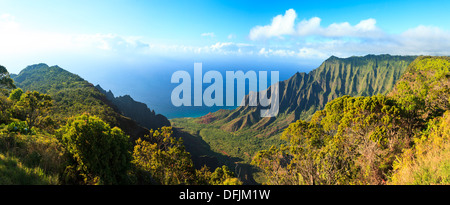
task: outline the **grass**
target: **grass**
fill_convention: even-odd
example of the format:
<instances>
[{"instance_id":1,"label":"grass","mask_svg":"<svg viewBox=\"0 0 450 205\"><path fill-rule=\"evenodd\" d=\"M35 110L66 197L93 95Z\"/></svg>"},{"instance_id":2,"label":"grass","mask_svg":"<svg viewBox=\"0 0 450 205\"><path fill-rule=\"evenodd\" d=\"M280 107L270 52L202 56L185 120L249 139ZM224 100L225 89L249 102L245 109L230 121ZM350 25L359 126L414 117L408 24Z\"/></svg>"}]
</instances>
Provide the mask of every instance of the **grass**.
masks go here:
<instances>
[{"instance_id":1,"label":"grass","mask_svg":"<svg viewBox=\"0 0 450 205\"><path fill-rule=\"evenodd\" d=\"M66 160L63 155L63 148L60 142L52 135L45 133L38 132L37 134L28 135L17 133L11 133L7 132L5 125L0 125L0 185L52 185L59 184L59 175L65 160Z\"/></svg>"},{"instance_id":2,"label":"grass","mask_svg":"<svg viewBox=\"0 0 450 205\"><path fill-rule=\"evenodd\" d=\"M52 175L46 175L41 168L35 167L37 168L31 168L24 166L22 162L20 162L18 158L11 156L0 154L0 185L58 185L58 176Z\"/></svg>"},{"instance_id":3,"label":"grass","mask_svg":"<svg viewBox=\"0 0 450 205\"><path fill-rule=\"evenodd\" d=\"M408 166L402 167L402 169L398 170L391 184L416 185L433 185L442 184L446 185L450 184L450 159L447 157L450 156L450 150L447 146L447 148L434 153L428 153L423 156L419 156L412 162Z\"/></svg>"}]
</instances>

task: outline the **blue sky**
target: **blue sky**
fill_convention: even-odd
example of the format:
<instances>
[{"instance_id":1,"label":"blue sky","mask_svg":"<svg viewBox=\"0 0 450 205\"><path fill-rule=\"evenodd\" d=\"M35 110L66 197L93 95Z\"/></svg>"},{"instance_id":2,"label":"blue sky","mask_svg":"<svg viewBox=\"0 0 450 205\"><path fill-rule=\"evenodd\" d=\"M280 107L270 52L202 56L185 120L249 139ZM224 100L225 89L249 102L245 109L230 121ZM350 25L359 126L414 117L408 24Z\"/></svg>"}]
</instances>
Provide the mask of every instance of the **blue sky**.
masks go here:
<instances>
[{"instance_id":1,"label":"blue sky","mask_svg":"<svg viewBox=\"0 0 450 205\"><path fill-rule=\"evenodd\" d=\"M0 26L3 48L14 47L10 50L18 51L12 55L31 56L29 60L34 60L32 50L38 50L49 55L61 55L63 50L69 53L87 53L104 57L110 55L107 51L123 52L125 48L120 46L127 46L125 56L129 60L142 54L140 48L151 46L143 53L150 54L170 54L164 57L177 58L180 53L190 56L196 52L202 58L211 54L220 59L223 50L226 54L235 53L240 49L244 53L259 53L263 55L274 55L295 56L303 61L316 63L330 55L342 56L359 55L366 53L421 54L437 54L448 55L441 46L434 45L447 39L450 28L448 21L450 17L450 3L446 1L292 1L248 1L228 0L224 1L202 0L183 1L179 0L151 0L147 1L131 0L124 1L116 0L81 0L77 1L57 0L0 0ZM258 26L270 26L276 16L286 17L288 9L296 14L291 26L294 31L270 35L260 34L252 39L251 30ZM314 23L308 20L319 20L319 25L315 31L307 32L299 35L299 25L302 21ZM437 47L422 49L421 45L409 45L404 48L395 47L396 44L407 45L409 41L424 41ZM363 31L354 28L364 20L373 20L365 22L374 29ZM341 34L329 35L330 31L337 28L329 25L337 25L339 29L344 29ZM12 60L7 60L15 72L19 64ZM341 47L351 48L347 51L342 51ZM295 55L303 49L303 55ZM15 46L21 42L27 42L23 45ZM20 57L20 61L27 60Z\"/></svg>"},{"instance_id":2,"label":"blue sky","mask_svg":"<svg viewBox=\"0 0 450 205\"><path fill-rule=\"evenodd\" d=\"M125 1L111 0L82 0L78 1L56 0L22 0L18 1L2 0L0 4L0 13L13 15L15 20L28 28L73 33L112 33L127 36L133 35L144 36L150 40L164 39L172 41L176 40L199 43L201 33L214 32L219 40L226 40L228 35L234 33L240 40L244 40L252 26L269 24L272 18L292 8L297 12L299 20L314 17L320 17L324 25L342 22L347 22L355 24L364 19L373 18L377 20L377 25L388 32L399 33L419 25L434 25L449 30L448 22L450 3L446 1L418 1L414 0L404 1L288 1L249 1L227 0L222 1L202 0L183 1L179 0L155 0L143 1L129 0Z\"/></svg>"},{"instance_id":3,"label":"blue sky","mask_svg":"<svg viewBox=\"0 0 450 205\"><path fill-rule=\"evenodd\" d=\"M280 80L284 80L298 71L305 72L317 67L331 55L341 57L358 56L371 54L422 55L450 55L450 1L344 1L295 1L183 0L81 0L74 1L61 0L0 0L0 63L13 73L17 73L29 64L42 63L57 65L77 74L95 84L101 84L106 90L111 89L116 95L131 94L135 98L153 106L160 106L150 96L167 94L167 89L152 89L154 81L170 90L170 74L177 70L193 70L193 62L203 62L204 69L276 69L280 71Z\"/></svg>"}]
</instances>

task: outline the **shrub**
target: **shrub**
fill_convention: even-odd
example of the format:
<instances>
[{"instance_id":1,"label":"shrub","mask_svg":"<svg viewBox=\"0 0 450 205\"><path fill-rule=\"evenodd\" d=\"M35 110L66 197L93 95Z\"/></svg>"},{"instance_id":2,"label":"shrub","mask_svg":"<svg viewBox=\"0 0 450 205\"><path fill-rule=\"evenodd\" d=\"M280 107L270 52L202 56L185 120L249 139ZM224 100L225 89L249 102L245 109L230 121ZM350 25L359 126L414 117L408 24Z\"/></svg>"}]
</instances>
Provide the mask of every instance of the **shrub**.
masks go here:
<instances>
[{"instance_id":1,"label":"shrub","mask_svg":"<svg viewBox=\"0 0 450 205\"><path fill-rule=\"evenodd\" d=\"M23 134L31 134L33 133L31 129L29 127L27 122L25 121L16 121L11 123L7 126L7 130L10 132L15 132Z\"/></svg>"},{"instance_id":2,"label":"shrub","mask_svg":"<svg viewBox=\"0 0 450 205\"><path fill-rule=\"evenodd\" d=\"M450 159L447 157L450 156L450 113L448 110L442 118L435 119L430 121L428 128L424 133L414 139L415 145L410 149L405 150L401 157L398 158L394 164L394 173L390 179L390 184L424 184L428 185L433 184L450 184Z\"/></svg>"},{"instance_id":3,"label":"shrub","mask_svg":"<svg viewBox=\"0 0 450 205\"><path fill-rule=\"evenodd\" d=\"M184 147L181 140L178 140L173 136L172 127L163 127L160 129L150 131L150 135L145 137L144 139L138 139L134 148L133 157L133 164L139 169L150 173L153 179L157 181L158 184L170 185L179 184L192 184L195 179L195 170L189 153L185 151Z\"/></svg>"},{"instance_id":4,"label":"shrub","mask_svg":"<svg viewBox=\"0 0 450 205\"><path fill-rule=\"evenodd\" d=\"M122 184L127 182L127 172L130 168L131 154L128 150L130 149L129 137L117 127L112 128L96 116L91 116L87 114L69 119L66 125L60 131L62 133L62 142L66 147L69 154L73 160L66 168L66 182L86 184ZM82 181L77 181L80 177Z\"/></svg>"}]
</instances>

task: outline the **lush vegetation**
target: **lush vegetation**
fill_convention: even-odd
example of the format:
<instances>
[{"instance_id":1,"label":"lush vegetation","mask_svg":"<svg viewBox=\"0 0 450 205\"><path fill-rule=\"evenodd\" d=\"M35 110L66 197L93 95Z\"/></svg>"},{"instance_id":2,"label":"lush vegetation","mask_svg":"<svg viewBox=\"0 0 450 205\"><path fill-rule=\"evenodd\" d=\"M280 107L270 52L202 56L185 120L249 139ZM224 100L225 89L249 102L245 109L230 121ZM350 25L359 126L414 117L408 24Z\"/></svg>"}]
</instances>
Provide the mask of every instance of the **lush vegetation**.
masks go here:
<instances>
[{"instance_id":1,"label":"lush vegetation","mask_svg":"<svg viewBox=\"0 0 450 205\"><path fill-rule=\"evenodd\" d=\"M283 139L287 141L287 145L277 148L273 146L268 150L258 152L253 160L254 164L265 170L268 175L267 179L269 184L384 184L387 176L397 155L405 148L409 147L409 138L412 134L410 127L403 118L405 114L393 99L380 95L370 97L352 97L346 96L338 98L330 102L323 111L316 112L311 121L298 121L290 125L283 133Z\"/></svg>"},{"instance_id":2,"label":"lush vegetation","mask_svg":"<svg viewBox=\"0 0 450 205\"><path fill-rule=\"evenodd\" d=\"M199 170L194 169L194 166L189 154L184 148L182 139L176 139L173 137L173 132L171 127L164 127L155 131L152 130L149 135L144 140L140 139L136 141L133 154L133 162L142 175L143 172L149 173L152 179L157 180L157 183L166 185L177 184L193 184L232 185L232 184L236 185L241 183L226 166L216 168L214 172L210 172L207 167L203 167Z\"/></svg>"},{"instance_id":3,"label":"lush vegetation","mask_svg":"<svg viewBox=\"0 0 450 205\"><path fill-rule=\"evenodd\" d=\"M264 170L267 184L448 184L450 176L448 136L449 131L448 126L450 91L448 85L450 81L450 58L444 57L419 57L411 65L392 91L388 96L380 95L369 97L354 97L346 96L338 98L328 103L324 110L316 112L310 121L298 121L290 125L283 133L283 138L287 143L283 146L277 147L273 146L269 149L258 152L253 159L252 163Z\"/></svg>"},{"instance_id":4,"label":"lush vegetation","mask_svg":"<svg viewBox=\"0 0 450 205\"><path fill-rule=\"evenodd\" d=\"M370 96L380 94L385 94L390 91L405 72L408 66L416 57L410 56L368 55L369 56L344 58L330 57L316 69L308 73L297 73L289 79L280 82L280 112L276 118L260 118L260 107L243 106L233 110L222 110L197 118L175 119L171 120L173 126L181 128L197 139L191 142L202 146L186 145L191 150L197 150L202 147L203 152L191 152L197 156L207 155L216 158L219 162L232 167L235 162L242 164L250 165L252 159L259 150L267 150L273 145L278 146L287 142L281 139L283 130L288 128L289 124L302 120L310 121L315 112L324 109L327 104L334 99L347 95L352 96ZM259 179L253 171L259 170L251 166L246 166L258 182L262 183L265 179ZM199 143L200 139L209 146L215 153L211 155L208 149L203 149L203 143ZM186 141L187 145L192 141Z\"/></svg>"},{"instance_id":5,"label":"lush vegetation","mask_svg":"<svg viewBox=\"0 0 450 205\"><path fill-rule=\"evenodd\" d=\"M30 168L24 165L16 158L12 156L6 156L0 153L0 176L2 176L0 179L0 184L5 185L58 185L58 178L54 176L49 176L44 173L43 170L37 167L34 168Z\"/></svg>"},{"instance_id":6,"label":"lush vegetation","mask_svg":"<svg viewBox=\"0 0 450 205\"><path fill-rule=\"evenodd\" d=\"M302 95L288 94L288 90L302 89L310 79L315 79L311 89L327 89L319 92L323 98L309 108L285 107L278 118L259 118L255 114L259 108L242 107L235 110L222 110L199 118L171 120L173 127L167 126L147 130L131 119L123 116L123 111L104 94L85 80L56 66L50 67L44 64L30 66L12 79L4 67L0 68L0 184L163 184L213 185L250 183L283 184L450 184L450 57L418 57L410 63L411 57L367 56L360 59L354 57L346 59L330 58L318 69L308 74L297 74L286 82L286 95L281 98L284 103L302 102ZM348 69L358 71L359 75L343 72ZM321 84L317 79L330 80L331 84ZM313 102L314 96L309 96L305 102ZM126 98L126 103L139 104ZM287 89L288 85L296 89Z\"/></svg>"},{"instance_id":7,"label":"lush vegetation","mask_svg":"<svg viewBox=\"0 0 450 205\"><path fill-rule=\"evenodd\" d=\"M129 152L131 145L127 136L123 131L116 127L112 128L107 124L97 117L85 114L68 120L66 125L59 130L61 134L61 141L65 147L70 158L70 162L73 164L66 167L66 178L73 178L73 182L82 181L85 183L104 184L121 184L126 182L126 176L127 172L130 168L131 155ZM77 179L79 175L82 179Z\"/></svg>"},{"instance_id":8,"label":"lush vegetation","mask_svg":"<svg viewBox=\"0 0 450 205\"><path fill-rule=\"evenodd\" d=\"M242 184L227 167L218 167L212 172L207 166L195 170L191 157L182 144L182 140L173 133L171 127L164 127L153 130L148 130L139 126L132 120L121 115L110 101L87 81L56 66L49 67L45 63L28 67L15 77L18 88L3 66L0 97L0 184L85 184L89 185L100 184L110 185L119 184ZM128 133L134 134L132 138Z\"/></svg>"},{"instance_id":9,"label":"lush vegetation","mask_svg":"<svg viewBox=\"0 0 450 205\"><path fill-rule=\"evenodd\" d=\"M450 127L450 112L446 112L443 117L439 117L430 121L426 130L418 136L414 138L414 145L412 148L405 150L394 164L393 168L395 171L391 177L389 183L392 184L408 184L419 185L450 184Z\"/></svg>"},{"instance_id":10,"label":"lush vegetation","mask_svg":"<svg viewBox=\"0 0 450 205\"><path fill-rule=\"evenodd\" d=\"M71 73L57 66L52 66L50 67L45 64L39 64L35 65L29 66L21 71L18 75L13 78L16 85L24 91L36 91L42 94L47 94L53 99L54 105L49 111L55 121L62 124L66 122L70 117L82 114L85 112L98 116L103 120L110 124L117 126L120 116L115 112L114 107L110 106L104 95L97 90L94 86L77 75Z\"/></svg>"}]
</instances>

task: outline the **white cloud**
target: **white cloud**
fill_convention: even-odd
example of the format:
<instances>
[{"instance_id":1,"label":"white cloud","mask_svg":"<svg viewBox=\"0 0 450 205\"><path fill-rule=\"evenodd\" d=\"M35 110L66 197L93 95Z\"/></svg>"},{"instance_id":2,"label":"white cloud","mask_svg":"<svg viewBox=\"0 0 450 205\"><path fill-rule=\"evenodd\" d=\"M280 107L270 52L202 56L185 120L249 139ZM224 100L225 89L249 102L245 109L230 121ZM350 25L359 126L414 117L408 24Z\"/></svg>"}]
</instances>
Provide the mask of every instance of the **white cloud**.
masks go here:
<instances>
[{"instance_id":1,"label":"white cloud","mask_svg":"<svg viewBox=\"0 0 450 205\"><path fill-rule=\"evenodd\" d=\"M450 37L450 32L434 26L429 26L419 25L419 26L407 30L398 36L395 37L399 45L405 48L405 51L410 52L413 50L429 54L439 54L441 53L446 55L450 54Z\"/></svg>"},{"instance_id":2,"label":"white cloud","mask_svg":"<svg viewBox=\"0 0 450 205\"><path fill-rule=\"evenodd\" d=\"M53 49L56 47L60 47L67 46L68 37L69 36L55 33L41 32L34 32L23 29L18 22L16 22L14 17L8 14L2 14L0 17L0 48L1 46L0 54L17 53L24 53L40 51L44 51L48 49Z\"/></svg>"},{"instance_id":3,"label":"white cloud","mask_svg":"<svg viewBox=\"0 0 450 205\"><path fill-rule=\"evenodd\" d=\"M302 47L304 48L300 48L296 55L301 58L314 59L323 59L329 57L330 55L313 48L312 48Z\"/></svg>"},{"instance_id":4,"label":"white cloud","mask_svg":"<svg viewBox=\"0 0 450 205\"><path fill-rule=\"evenodd\" d=\"M378 27L376 19L371 18L362 20L353 25L348 22L333 23L327 26L321 26L322 19L318 17L313 17L309 19L304 19L295 25L295 20L297 15L293 9L289 9L284 15L278 15L272 20L272 24L265 26L256 26L250 30L249 38L258 45L258 40L262 40L263 47L255 46L257 54L265 56L289 56L303 58L327 58L328 56L335 55L343 57L355 55L376 54L385 53L403 55L450 55L450 32L434 26L427 26L421 25L407 30L400 34L389 34ZM271 38L279 39L289 35L292 37L281 41L276 41L275 45L268 44L267 40Z\"/></svg>"},{"instance_id":5,"label":"white cloud","mask_svg":"<svg viewBox=\"0 0 450 205\"><path fill-rule=\"evenodd\" d=\"M335 23L331 24L327 27L321 27L321 19L318 17L314 17L308 20L303 20L297 24L295 29L295 21L297 17L296 10L290 9L286 11L285 15L279 15L273 18L271 25L261 26L256 26L250 30L249 38L252 40L257 40L266 39L274 37L282 38L285 35L309 36L314 35L325 37L348 37L371 38L379 38L384 36L383 32L376 25L376 20L372 18L362 20L357 24L353 26L349 22Z\"/></svg>"},{"instance_id":6,"label":"white cloud","mask_svg":"<svg viewBox=\"0 0 450 205\"><path fill-rule=\"evenodd\" d=\"M31 30L21 27L19 23L15 21L14 17L8 14L2 14L0 17L0 48L0 54L25 54L48 53L77 52L96 52L100 51L125 52L129 51L136 52L150 47L150 45L143 42L140 37L136 37L130 36L124 37L114 34L72 34L35 30Z\"/></svg>"},{"instance_id":7,"label":"white cloud","mask_svg":"<svg viewBox=\"0 0 450 205\"><path fill-rule=\"evenodd\" d=\"M283 49L275 49L269 48L267 49L264 47L257 52L258 55L268 57L274 56L279 57L287 57L305 59L323 59L328 57L330 56L313 48L301 47L303 48L293 49L287 49L289 48Z\"/></svg>"},{"instance_id":8,"label":"white cloud","mask_svg":"<svg viewBox=\"0 0 450 205\"><path fill-rule=\"evenodd\" d=\"M204 51L209 53L222 54L233 54L242 55L242 54L246 55L250 55L254 53L255 49L254 45L241 43L227 42L218 42L215 44L210 46L203 50Z\"/></svg>"},{"instance_id":9,"label":"white cloud","mask_svg":"<svg viewBox=\"0 0 450 205\"><path fill-rule=\"evenodd\" d=\"M348 37L371 38L379 38L384 36L383 32L376 25L376 20L371 18L364 20L362 20L357 24L353 26L348 22L336 23L331 24L327 27L321 27L321 19L318 17L313 17L312 19L306 20L301 21L297 26L297 35L302 36L306 36L315 35L325 37Z\"/></svg>"},{"instance_id":10,"label":"white cloud","mask_svg":"<svg viewBox=\"0 0 450 205\"><path fill-rule=\"evenodd\" d=\"M150 48L151 46L147 43L142 42L139 37L123 37L116 34L85 34L81 35L72 35L70 39L74 45L82 46L86 48L94 48L106 51L131 51L135 52L139 50Z\"/></svg>"},{"instance_id":11,"label":"white cloud","mask_svg":"<svg viewBox=\"0 0 450 205\"><path fill-rule=\"evenodd\" d=\"M236 47L237 47L237 45L231 42L226 42L220 43L222 42L218 42L210 47L214 50L219 50L223 48Z\"/></svg>"},{"instance_id":12,"label":"white cloud","mask_svg":"<svg viewBox=\"0 0 450 205\"><path fill-rule=\"evenodd\" d=\"M14 17L9 14L4 14L0 15L0 31L5 32L10 31L14 31L18 29L19 29L19 24L16 22Z\"/></svg>"},{"instance_id":13,"label":"white cloud","mask_svg":"<svg viewBox=\"0 0 450 205\"><path fill-rule=\"evenodd\" d=\"M308 20L302 20L297 26L297 34L301 36L314 35L315 35L319 34L323 32L321 26L320 28L321 19L317 17L314 17Z\"/></svg>"},{"instance_id":14,"label":"white cloud","mask_svg":"<svg viewBox=\"0 0 450 205\"><path fill-rule=\"evenodd\" d=\"M285 15L279 15L275 17L272 19L272 23L270 25L262 26L257 26L251 29L249 37L252 40L264 39L273 37L277 37L282 38L283 35L291 35L295 33L294 26L295 19L297 18L297 15L295 11L296 10L290 9L285 12Z\"/></svg>"},{"instance_id":15,"label":"white cloud","mask_svg":"<svg viewBox=\"0 0 450 205\"><path fill-rule=\"evenodd\" d=\"M215 36L216 35L212 32L207 32L209 33L202 33L201 36L204 37L209 37L214 38Z\"/></svg>"},{"instance_id":16,"label":"white cloud","mask_svg":"<svg viewBox=\"0 0 450 205\"><path fill-rule=\"evenodd\" d=\"M348 37L371 38L378 38L383 37L383 32L374 24L376 24L376 20L371 18L364 20L360 21L357 25L353 26L351 26L348 22L340 23L334 23L323 29L323 33L321 33L321 35L329 37Z\"/></svg>"}]
</instances>

